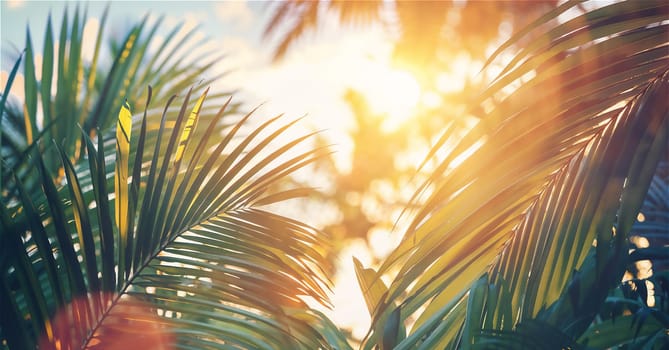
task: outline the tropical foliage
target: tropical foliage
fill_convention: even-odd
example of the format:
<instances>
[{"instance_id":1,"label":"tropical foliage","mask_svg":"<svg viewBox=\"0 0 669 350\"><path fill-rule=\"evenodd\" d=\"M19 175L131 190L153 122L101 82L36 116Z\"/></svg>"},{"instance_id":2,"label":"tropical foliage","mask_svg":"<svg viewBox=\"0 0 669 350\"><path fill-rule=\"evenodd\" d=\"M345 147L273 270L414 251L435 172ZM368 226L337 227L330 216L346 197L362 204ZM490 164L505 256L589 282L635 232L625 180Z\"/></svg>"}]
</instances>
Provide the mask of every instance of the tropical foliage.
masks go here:
<instances>
[{"instance_id":1,"label":"tropical foliage","mask_svg":"<svg viewBox=\"0 0 669 350\"><path fill-rule=\"evenodd\" d=\"M417 208L402 241L376 270L356 262L358 277L373 323L362 345L363 349L612 348L663 349L669 344L667 246L669 96L669 5L662 1L624 1L596 7L566 21L554 20L583 1L568 1L539 18L496 50L488 64L502 61L506 68L470 103L468 112L481 119L464 138L446 130L426 159L438 164L413 199ZM183 78L186 84L166 94L118 83L139 75L117 68L144 40L125 41L110 70L92 68L70 53L55 84L69 96L45 90L50 74L31 79L32 50L28 41L23 65L27 83L21 114L6 104L13 73L2 96L2 203L0 207L1 335L5 348L53 348L131 346L194 348L343 348L349 347L328 319L308 307L305 297L327 304L323 235L306 224L266 211L261 207L306 193L303 188L272 191L279 180L316 160L326 149L293 152L309 135L276 145L289 125L277 117L245 129L249 114L238 120L227 113L228 102L208 108L207 91L197 86L185 93L179 108L171 108L174 93L186 89L188 75L163 79L159 76L180 71L175 66L142 82L161 86ZM78 72L113 72L114 78L92 78L106 83L82 91ZM64 21L62 46L72 48L81 36ZM144 70L154 58L138 58L129 66ZM653 274L641 271L646 260L652 260ZM48 28L44 58L50 51ZM60 105L75 112L61 115Z\"/></svg>"},{"instance_id":2,"label":"tropical foliage","mask_svg":"<svg viewBox=\"0 0 669 350\"><path fill-rule=\"evenodd\" d=\"M376 271L357 268L374 322L363 348L372 348L376 343L383 348L549 348L609 347L624 343L631 347L661 348L667 344L668 309L663 301L664 285L656 283L660 302L650 309L642 300L621 298L620 282L628 264L642 258L640 250L628 255L628 240L657 165L667 155L669 64L666 20L669 8L665 2L622 2L600 7L553 27L542 25L581 2L575 1L561 5L518 33L491 57L498 60L510 44L529 34L539 38L518 51L489 87L472 103L472 108L483 108L482 120L452 149L447 149L451 135L446 134L430 155L443 154L438 167L416 198L423 203L400 244ZM666 247L658 247L654 257L666 259ZM380 281L384 274L393 278L387 287ZM666 236L666 226L657 225L657 234ZM666 272L655 271L660 282Z\"/></svg>"},{"instance_id":3,"label":"tropical foliage","mask_svg":"<svg viewBox=\"0 0 669 350\"><path fill-rule=\"evenodd\" d=\"M175 26L162 41L157 41L156 34L164 19L159 18L150 24L148 15L139 23L130 27L121 39L103 37L108 16L107 9L101 16L99 29L93 45L94 52L82 52L84 27L87 20L87 14L77 9L71 14L65 11L59 30L55 29L50 16L47 21L43 51L33 49L31 30L26 29L26 41L23 61L24 93L25 101L18 107L7 101L1 133L3 163L0 167L3 183L13 182L12 170L30 188L35 177L29 178L24 175L31 166L27 159L30 152L37 147L43 152L53 147L51 140L56 140L66 153L76 160L82 152L81 132L77 125L88 135L94 136L97 128L104 132L114 126L120 103L126 98L133 110L141 110L146 104L146 86L155 86L153 101L158 106L164 106L172 95L182 92L206 72L211 72L211 67L221 58L210 53L194 57L190 52L204 41L192 40L197 28L186 29L182 24ZM45 164L50 171L55 171L62 165L56 157L45 157ZM206 80L199 82L198 87L206 86L219 77L212 72ZM209 97L222 103L227 94L217 94ZM158 47L155 53L148 51L153 42ZM2 195L18 195L15 189ZM159 118L160 110L155 110L151 114ZM207 115L211 116L216 113L210 108Z\"/></svg>"},{"instance_id":4,"label":"tropical foliage","mask_svg":"<svg viewBox=\"0 0 669 350\"><path fill-rule=\"evenodd\" d=\"M555 6L557 1L420 1L293 1L271 2L267 6L272 15L265 28L265 42L274 48L274 59L279 62L291 59L290 53L298 51L300 56L310 51L311 47L297 44L314 41L308 34L327 28L333 17L339 21L342 32L354 27L355 31L365 28L385 29L393 50L388 68L397 73L410 75L409 84L414 81L420 86L421 98L401 122L397 122L397 111L391 115L376 112L365 99L371 92L350 90L344 93L344 99L350 106L355 126L347 135L352 143L350 167L337 167L335 160L325 159L317 164L318 176L329 179L333 186L321 192L315 199L339 214L323 228L335 239L334 256L362 239L369 245L375 262L382 259L384 254L372 242L395 227L398 214L409 205L410 193L420 181L410 181L424 178L432 169L424 168L417 174L417 159L426 153L445 127L449 127L452 134L464 134L478 115L454 115L453 111L464 109L471 96L477 94L493 76L488 70L477 74L486 57L485 51L499 44L501 27L509 35L512 29L522 28L527 21ZM407 91L405 87L399 85L396 94ZM396 126L388 128L388 121L392 121ZM516 43L521 45L531 38Z\"/></svg>"},{"instance_id":5,"label":"tropical foliage","mask_svg":"<svg viewBox=\"0 0 669 350\"><path fill-rule=\"evenodd\" d=\"M264 210L263 206L291 198L305 190L272 191L273 184L310 163L325 151L321 149L293 152L309 135L287 141L277 141L293 123L277 117L248 129L249 114L240 119L230 115L230 99L216 106L224 95L210 96L197 85L178 100L173 93L182 91L211 65L211 61L196 57L197 65L186 64L178 54L147 56L145 52L160 22L156 23L145 37L141 35L145 21L130 29L123 43L112 46L112 67L96 67L98 48L91 63L81 59L82 15L75 10L72 26L64 15L59 47L53 47L51 21L47 26L41 80L34 76L34 56L28 32L25 56L17 61L2 98L3 203L0 207L2 316L0 332L4 347L15 349L42 348L124 348L145 346L155 348L191 347L200 348L327 348L341 340L329 321L305 304L304 297L326 304L327 279L322 272L325 236L307 225ZM22 62L26 79L23 115L5 107L12 81ZM175 50L189 50L188 33L176 43ZM56 79L52 73L54 50L59 53ZM165 48L176 34L177 27L160 46ZM131 114L139 102L144 114ZM159 89L139 90L151 82ZM55 80L56 91L49 90Z\"/></svg>"}]
</instances>

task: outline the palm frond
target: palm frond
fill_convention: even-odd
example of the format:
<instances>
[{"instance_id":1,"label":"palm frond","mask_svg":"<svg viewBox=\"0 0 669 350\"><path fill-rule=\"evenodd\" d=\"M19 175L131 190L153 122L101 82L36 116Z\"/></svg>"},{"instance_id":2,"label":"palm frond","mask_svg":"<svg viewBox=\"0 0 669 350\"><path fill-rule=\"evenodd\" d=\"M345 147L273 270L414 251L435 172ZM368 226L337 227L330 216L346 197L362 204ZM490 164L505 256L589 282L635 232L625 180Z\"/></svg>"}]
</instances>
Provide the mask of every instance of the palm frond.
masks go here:
<instances>
[{"instance_id":1,"label":"palm frond","mask_svg":"<svg viewBox=\"0 0 669 350\"><path fill-rule=\"evenodd\" d=\"M518 53L470 107L485 110L482 120L452 149L444 149L445 143L438 144L431 154L446 154L430 179L416 196L424 201L401 243L378 270L377 276L390 275L393 279L373 315L373 325L364 348L385 342L388 320L398 313L403 323L411 317L418 317L409 334L399 348L421 347L469 347L474 335L484 329L507 332L526 320L539 319L575 339L586 330L609 291L621 280L626 258L626 241L657 164L666 150L668 108L663 101L669 91L666 17L669 9L665 2L624 2L599 7L553 27L543 25L580 2L571 2L551 12L522 33L532 33L537 39ZM465 300L473 297L475 280L488 272L486 307L472 314Z\"/></svg>"},{"instance_id":2,"label":"palm frond","mask_svg":"<svg viewBox=\"0 0 669 350\"><path fill-rule=\"evenodd\" d=\"M230 129L220 125L227 103L206 127L205 137L197 143L187 143L205 100L205 93L190 109L189 94L185 97L171 128L165 122L171 113L167 107L156 139L170 138L165 148L157 141L154 152L147 152L147 114L139 131L127 132L117 143L123 143L127 134L140 152L124 156L134 160L132 180L108 167L102 135L98 135L97 149L84 132L88 164L75 165L63 147L58 147L67 183L54 183L55 177L46 166L41 153L34 152L33 161L40 171L43 190L35 196L20 186L20 202L4 203L2 207L2 268L3 308L2 338L12 347L34 347L38 338L42 347L78 348L88 346L126 346L127 339L133 339L133 346L150 342L155 347L183 346L201 348L329 348L331 344L345 344L334 325L321 314L306 306L305 297L327 305L326 290L329 284L319 266L325 264L323 254L326 243L321 233L305 224L267 211L255 204L275 194L269 191L273 183L315 160L324 150L308 151L289 157L284 156L305 138L300 138L277 148L272 146L291 124L275 127L280 118L273 118L246 136L237 135L249 114ZM129 185L129 194L114 197L115 206L108 203L110 174L120 186ZM112 219L119 205L126 208L127 227L124 234L123 222ZM228 130L214 151L205 147L221 130ZM261 131L276 128L267 137L255 140ZM122 107L120 118L129 116L128 108ZM118 161L117 168L131 166L125 161ZM122 119L119 125L132 125Z\"/></svg>"},{"instance_id":3,"label":"palm frond","mask_svg":"<svg viewBox=\"0 0 669 350\"><path fill-rule=\"evenodd\" d=\"M619 346L655 348L666 347L669 341L664 332L669 324L669 271L666 266L669 259L666 244L668 226L666 222L666 209L669 202L666 157L657 167L638 217L631 230L629 254L627 258L626 267L629 273L617 287L610 290L604 304L600 307L596 319L580 337L579 341L593 347L604 348ZM652 270L642 272L637 266L644 266Z\"/></svg>"},{"instance_id":4,"label":"palm frond","mask_svg":"<svg viewBox=\"0 0 669 350\"><path fill-rule=\"evenodd\" d=\"M108 7L100 17L100 26L91 53L82 52L84 27L88 19L86 11L81 11L78 7L70 12L66 11L59 27L49 16L44 35L44 45L41 51L33 48L30 28L26 30L25 56L22 62L24 79L25 115L21 113L22 127L18 131L21 137L11 137L7 121L3 121L1 144L5 164L1 174L5 189L10 191L10 196L16 196L12 172L16 173L29 189L35 186L36 180L25 177L30 171L29 155L35 147L44 152L53 145L49 140L55 139L75 164L83 151L83 139L77 124L91 137L100 132L106 135L115 124L115 108L125 97L131 102L130 109L141 109L145 104L144 88L148 85L161 87L154 94L154 103L164 105L170 96L180 93L201 75L212 76L198 86L202 87L221 76L213 73L213 66L221 58L210 53L194 56L195 48L203 42L192 40L197 28L186 31L179 25L166 36L162 42L156 43L162 24L162 17L150 25L147 16L140 22L128 28L118 45L118 50L105 51L103 43L109 40L107 28ZM50 171L55 172L63 165L56 158L47 157L44 162ZM42 56L40 80L36 78L37 54ZM161 44L157 52L149 52L150 44ZM207 120L213 116L208 110L202 117ZM228 94L223 93L211 98L225 98ZM91 54L91 60L84 59L85 54Z\"/></svg>"},{"instance_id":5,"label":"palm frond","mask_svg":"<svg viewBox=\"0 0 669 350\"><path fill-rule=\"evenodd\" d=\"M331 1L322 6L323 3L318 1L296 1L292 0L279 3L275 6L273 15L265 28L263 35L266 39L274 33L279 31L280 26L284 26L288 23L289 27L282 35L279 45L274 50L273 57L274 61L282 59L291 47L310 30L316 29L322 20L319 16L323 8L338 14L340 22L344 24L369 23L379 18L379 13L383 5L382 1L375 0L363 1Z\"/></svg>"},{"instance_id":6,"label":"palm frond","mask_svg":"<svg viewBox=\"0 0 669 350\"><path fill-rule=\"evenodd\" d=\"M5 107L10 90L17 73L19 69L22 58L22 55L15 63L8 77L8 80L4 88L2 95L0 98L0 111L2 111L2 114L0 114L0 124L2 124L2 120L4 116L6 108ZM0 132L0 145L2 145L2 139L4 132ZM0 174L2 173L4 160L0 164ZM2 178L0 175L0 190L2 187ZM2 156L2 147L0 147L0 156Z\"/></svg>"}]
</instances>

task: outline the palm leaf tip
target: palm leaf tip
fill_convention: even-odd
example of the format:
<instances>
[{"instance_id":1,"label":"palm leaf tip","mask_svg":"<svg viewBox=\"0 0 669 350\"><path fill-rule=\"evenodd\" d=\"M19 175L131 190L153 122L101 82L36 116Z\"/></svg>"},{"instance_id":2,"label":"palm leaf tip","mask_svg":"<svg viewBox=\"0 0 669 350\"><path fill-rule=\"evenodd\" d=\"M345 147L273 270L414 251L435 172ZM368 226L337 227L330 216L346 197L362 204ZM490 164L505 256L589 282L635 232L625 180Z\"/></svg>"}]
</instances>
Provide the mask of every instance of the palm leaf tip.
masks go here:
<instances>
[{"instance_id":1,"label":"palm leaf tip","mask_svg":"<svg viewBox=\"0 0 669 350\"><path fill-rule=\"evenodd\" d=\"M129 222L128 221L128 162L130 150L130 142L132 127L132 116L127 99L126 99L120 109L118 116L116 132L116 161L114 181L115 187L115 220L119 233L119 276L121 277L125 274L126 268L126 249L128 241ZM118 278L119 283L122 283L123 278Z\"/></svg>"},{"instance_id":2,"label":"palm leaf tip","mask_svg":"<svg viewBox=\"0 0 669 350\"><path fill-rule=\"evenodd\" d=\"M175 158L175 162L180 162L183 156L186 147L190 139L192 131L196 127L196 123L203 103L207 95L209 89L207 88L201 96L197 101L193 109L188 118L180 139Z\"/></svg>"}]
</instances>

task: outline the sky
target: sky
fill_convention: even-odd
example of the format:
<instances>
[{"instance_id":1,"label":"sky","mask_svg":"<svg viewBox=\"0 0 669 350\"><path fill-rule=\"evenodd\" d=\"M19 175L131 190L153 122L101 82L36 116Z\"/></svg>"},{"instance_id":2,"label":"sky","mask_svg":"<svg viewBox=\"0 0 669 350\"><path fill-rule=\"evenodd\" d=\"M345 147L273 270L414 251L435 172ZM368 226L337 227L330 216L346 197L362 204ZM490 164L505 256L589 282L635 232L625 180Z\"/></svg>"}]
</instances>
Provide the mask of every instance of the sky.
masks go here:
<instances>
[{"instance_id":1,"label":"sky","mask_svg":"<svg viewBox=\"0 0 669 350\"><path fill-rule=\"evenodd\" d=\"M327 19L317 32L306 35L294 46L280 62L272 62L271 57L274 40L263 40L262 34L271 14L266 2L227 1L223 2L147 1L111 1L108 21L105 27L113 33L137 22L148 13L152 22L163 14L166 21L157 35L164 35L179 22L184 21L186 29L199 25L200 36L209 38L211 42L201 49L214 48L222 50L228 55L216 66L215 70L232 72L212 87L213 91L239 90L233 97L249 108L263 104L256 114L267 118L283 113L294 118L306 116L300 126L306 130L324 130L322 134L334 145L336 166L342 171L348 171L352 144L347 134L354 126L352 112L342 98L346 89L352 87L365 93L373 111L389 114L384 126L392 130L408 115L421 97L417 83L407 73L395 70L391 66L392 42L388 32L377 26L340 28L335 18ZM71 10L78 3L59 1L32 1L2 0L0 10L1 23L0 28L0 84L4 87L10 70L25 44L26 24L30 27L33 44L37 51L41 50L47 17L50 13L57 27L67 5ZM350 256L356 256L365 266L369 265L370 253L361 241L353 244L343 252L332 298L335 310L328 313L336 324L354 330L354 336L361 338L369 326L369 319L354 273ZM99 18L108 2L90 1L79 5L88 7L88 20L84 36L94 38L99 26ZM22 76L17 76L12 93L22 97ZM381 238L375 245L379 246L393 243Z\"/></svg>"},{"instance_id":2,"label":"sky","mask_svg":"<svg viewBox=\"0 0 669 350\"><path fill-rule=\"evenodd\" d=\"M250 108L261 105L260 114L271 116L283 113L292 117L306 116L303 126L308 129L326 130L324 135L339 147L335 159L339 168L345 172L349 167L348 160L352 145L346 133L354 127L352 112L341 98L348 87L365 92L374 112L388 113L387 128L395 128L408 116L420 97L419 87L409 74L392 69L390 61L392 43L388 32L379 26L372 26L341 28L334 17L326 20L316 33L309 33L299 40L282 61L272 63L271 54L279 35L263 41L262 34L272 12L267 2L255 1L193 2L171 1L111 1L109 19L105 28L113 31L136 22L148 12L152 20L164 14L163 34L183 20L186 28L199 25L201 36L210 38L210 42L201 49L219 48L228 55L217 66L218 70L232 72L212 87L214 91L240 90L234 97ZM3 83L24 45L26 24L30 25L34 47L41 48L47 15L51 14L55 24L59 23L65 6L74 7L77 2L55 1L2 0L0 35L2 42L0 61ZM88 6L89 22L98 21L107 2L91 1L80 6ZM19 78L14 90L20 90Z\"/></svg>"}]
</instances>

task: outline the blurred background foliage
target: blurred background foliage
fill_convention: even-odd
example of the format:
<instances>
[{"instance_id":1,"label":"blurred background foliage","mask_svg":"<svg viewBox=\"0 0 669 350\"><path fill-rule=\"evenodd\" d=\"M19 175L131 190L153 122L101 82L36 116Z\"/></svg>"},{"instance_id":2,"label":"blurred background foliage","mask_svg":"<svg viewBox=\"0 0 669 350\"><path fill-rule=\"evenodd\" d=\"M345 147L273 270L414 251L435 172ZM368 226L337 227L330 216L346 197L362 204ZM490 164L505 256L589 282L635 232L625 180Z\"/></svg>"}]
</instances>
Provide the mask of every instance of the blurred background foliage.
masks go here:
<instances>
[{"instance_id":1,"label":"blurred background foliage","mask_svg":"<svg viewBox=\"0 0 669 350\"><path fill-rule=\"evenodd\" d=\"M387 115L373 113L362 92L351 89L342 96L352 110L356 126L349 133L353 146L350 170L342 171L335 166L332 159L320 161L316 171L334 185L316 195L319 200L329 204L330 210L339 212L338 219L328 224L324 230L332 235L335 246L331 254L332 259L354 239L363 239L368 245L373 259L378 263L388 251L375 249L368 241L374 232L381 237L400 231L402 226L397 227L401 214L409 209L411 195L435 163L429 162L419 169L422 158L447 128L454 134L464 135L477 121L481 111L465 109L468 103L493 77L491 70L481 70L487 57L516 30L526 25L533 19L558 5L556 0L525 1L337 1L290 1L267 4L272 15L265 28L265 39L277 37L278 44L274 49L274 59L280 61L297 42L309 40L317 42L319 29L329 17L336 17L341 25L363 29L379 23L394 37L392 60L395 69L408 72L417 80L423 100L414 107L399 126L391 130L383 125ZM533 39L528 37L514 43L520 46Z\"/></svg>"}]
</instances>

